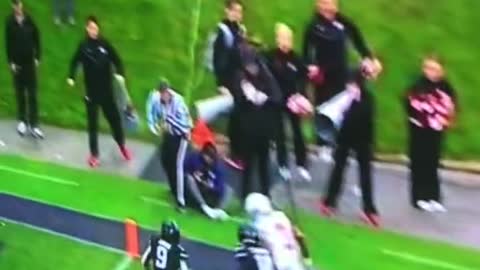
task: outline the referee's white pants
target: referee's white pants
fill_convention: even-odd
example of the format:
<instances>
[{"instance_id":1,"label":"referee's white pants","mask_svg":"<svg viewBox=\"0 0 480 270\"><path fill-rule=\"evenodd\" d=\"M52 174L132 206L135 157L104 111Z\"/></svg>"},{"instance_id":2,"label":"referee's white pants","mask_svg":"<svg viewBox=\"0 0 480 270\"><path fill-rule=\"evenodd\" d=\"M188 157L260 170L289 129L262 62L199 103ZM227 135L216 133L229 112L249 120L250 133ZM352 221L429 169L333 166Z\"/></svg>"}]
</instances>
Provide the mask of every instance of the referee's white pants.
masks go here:
<instances>
[{"instance_id":1,"label":"referee's white pants","mask_svg":"<svg viewBox=\"0 0 480 270\"><path fill-rule=\"evenodd\" d=\"M184 137L175 135L165 134L163 138L163 143L161 147L161 157L162 165L167 175L168 181L172 194L176 199L178 205L184 207L185 205L184 168L184 161L188 146L188 140Z\"/></svg>"}]
</instances>

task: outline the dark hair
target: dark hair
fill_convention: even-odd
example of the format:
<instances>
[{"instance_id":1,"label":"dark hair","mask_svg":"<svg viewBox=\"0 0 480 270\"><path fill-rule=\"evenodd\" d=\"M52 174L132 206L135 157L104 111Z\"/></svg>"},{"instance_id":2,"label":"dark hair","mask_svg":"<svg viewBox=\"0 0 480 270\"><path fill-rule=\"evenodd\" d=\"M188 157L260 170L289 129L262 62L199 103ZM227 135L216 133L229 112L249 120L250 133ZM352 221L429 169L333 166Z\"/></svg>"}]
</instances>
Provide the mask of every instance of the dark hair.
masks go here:
<instances>
[{"instance_id":1,"label":"dark hair","mask_svg":"<svg viewBox=\"0 0 480 270\"><path fill-rule=\"evenodd\" d=\"M215 160L216 160L218 152L216 147L213 143L209 142L203 146L201 151L202 153L203 154Z\"/></svg>"},{"instance_id":2,"label":"dark hair","mask_svg":"<svg viewBox=\"0 0 480 270\"><path fill-rule=\"evenodd\" d=\"M234 5L238 5L243 6L243 3L239 0L226 0L225 3L225 7L229 9L233 7Z\"/></svg>"},{"instance_id":3,"label":"dark hair","mask_svg":"<svg viewBox=\"0 0 480 270\"><path fill-rule=\"evenodd\" d=\"M93 15L89 15L91 16L88 16L86 20L86 24L89 24L91 22L95 23L98 26L99 25L97 17Z\"/></svg>"},{"instance_id":4,"label":"dark hair","mask_svg":"<svg viewBox=\"0 0 480 270\"><path fill-rule=\"evenodd\" d=\"M22 3L22 0L13 0L11 1L12 5L14 5L16 6Z\"/></svg>"}]
</instances>

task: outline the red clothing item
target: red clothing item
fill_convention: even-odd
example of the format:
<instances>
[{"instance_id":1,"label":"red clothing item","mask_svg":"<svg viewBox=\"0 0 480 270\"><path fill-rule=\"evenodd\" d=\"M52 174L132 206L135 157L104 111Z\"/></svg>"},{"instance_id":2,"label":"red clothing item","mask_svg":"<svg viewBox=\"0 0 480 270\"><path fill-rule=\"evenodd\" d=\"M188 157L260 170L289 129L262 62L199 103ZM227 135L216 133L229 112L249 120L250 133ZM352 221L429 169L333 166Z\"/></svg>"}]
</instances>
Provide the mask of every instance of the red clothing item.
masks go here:
<instances>
[{"instance_id":1,"label":"red clothing item","mask_svg":"<svg viewBox=\"0 0 480 270\"><path fill-rule=\"evenodd\" d=\"M215 138L214 134L210 129L206 123L206 122L200 119L196 123L192 131L192 142L197 149L202 149L205 145L211 143L211 144L215 144Z\"/></svg>"}]
</instances>

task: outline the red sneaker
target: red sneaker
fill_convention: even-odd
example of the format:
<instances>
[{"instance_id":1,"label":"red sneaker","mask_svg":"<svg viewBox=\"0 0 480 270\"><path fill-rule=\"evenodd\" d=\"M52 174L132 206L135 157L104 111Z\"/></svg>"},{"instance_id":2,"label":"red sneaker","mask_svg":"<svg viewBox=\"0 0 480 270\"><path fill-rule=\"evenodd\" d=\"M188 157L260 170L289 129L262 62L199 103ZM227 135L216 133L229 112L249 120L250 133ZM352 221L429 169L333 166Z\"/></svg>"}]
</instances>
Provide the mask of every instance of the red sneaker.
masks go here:
<instances>
[{"instance_id":1,"label":"red sneaker","mask_svg":"<svg viewBox=\"0 0 480 270\"><path fill-rule=\"evenodd\" d=\"M332 207L326 204L327 203L323 200L319 202L318 206L320 213L324 216L329 217L333 217L335 214L335 209Z\"/></svg>"},{"instance_id":2,"label":"red sneaker","mask_svg":"<svg viewBox=\"0 0 480 270\"><path fill-rule=\"evenodd\" d=\"M237 159L233 159L228 157L225 157L224 159L227 164L232 167L238 170L244 170L244 165L242 161Z\"/></svg>"},{"instance_id":3,"label":"red sneaker","mask_svg":"<svg viewBox=\"0 0 480 270\"><path fill-rule=\"evenodd\" d=\"M132 154L129 149L124 146L121 146L120 149L121 154L125 161L129 161L132 160Z\"/></svg>"},{"instance_id":4,"label":"red sneaker","mask_svg":"<svg viewBox=\"0 0 480 270\"><path fill-rule=\"evenodd\" d=\"M367 224L374 227L375 228L379 228L381 225L379 214L373 213L362 212L361 216L361 220Z\"/></svg>"},{"instance_id":5,"label":"red sneaker","mask_svg":"<svg viewBox=\"0 0 480 270\"><path fill-rule=\"evenodd\" d=\"M90 167L95 168L99 166L100 165L100 161L99 161L98 157L92 155L92 156L89 157L87 161Z\"/></svg>"}]
</instances>

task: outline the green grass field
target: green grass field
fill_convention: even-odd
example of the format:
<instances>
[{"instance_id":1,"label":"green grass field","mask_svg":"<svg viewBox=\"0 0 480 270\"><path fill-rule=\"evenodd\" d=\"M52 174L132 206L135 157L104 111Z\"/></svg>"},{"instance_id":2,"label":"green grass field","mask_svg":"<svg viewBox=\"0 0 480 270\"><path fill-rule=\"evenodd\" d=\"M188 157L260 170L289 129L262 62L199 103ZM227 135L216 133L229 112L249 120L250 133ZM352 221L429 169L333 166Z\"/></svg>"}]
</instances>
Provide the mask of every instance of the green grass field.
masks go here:
<instances>
[{"instance_id":1,"label":"green grass field","mask_svg":"<svg viewBox=\"0 0 480 270\"><path fill-rule=\"evenodd\" d=\"M135 1L121 0L89 0L77 1L79 24L76 28L58 28L53 25L50 5L42 1L25 0L26 6L41 28L43 40L44 56L39 72L41 89L41 117L46 122L62 126L80 128L85 127L85 114L81 98L81 84L75 90L67 89L65 82L69 61L77 43L83 36L82 19L88 14L98 14L104 33L118 49L125 62L129 84L136 105L142 113L147 92L155 85L159 76L167 76L176 87L183 91L190 101L213 94L214 90L211 75L204 72L201 66L207 33L211 30L222 15L222 0L139 0ZM446 147L448 156L454 158L480 158L480 141L476 127L480 124L476 105L480 80L476 73L476 63L480 57L478 49L480 40L475 28L480 22L476 11L480 6L480 2L472 0L401 0L393 2L385 0L366 0L362 1L341 1L344 12L355 19L362 29L372 47L384 62L385 74L374 88L378 99L378 150L384 152L400 152L405 149L406 135L404 116L400 102L400 96L417 72L421 55L427 51L435 50L445 57L449 71L449 77L459 92L461 107L459 122L450 136ZM260 36L268 43L272 43L274 22L284 21L292 25L297 33L297 45L300 46L304 24L312 14L313 0L298 0L264 1L245 0L246 10L245 20L250 32ZM15 110L9 75L6 64L0 75L0 115L12 117ZM8 0L0 3L0 18L4 18L9 11ZM140 136L149 139L145 128Z\"/></svg>"},{"instance_id":2,"label":"green grass field","mask_svg":"<svg viewBox=\"0 0 480 270\"><path fill-rule=\"evenodd\" d=\"M180 215L169 206L168 193L163 185L110 175L73 169L11 156L0 156L0 191L10 194L114 220L122 221L126 218L134 218L142 227L156 229L166 217L176 219L186 237L230 249L234 247L238 222L232 220L223 223L211 221L190 210L186 215ZM336 222L326 221L310 214L303 213L301 217L313 256L316 265L322 269L335 270L369 270L373 269L392 270L405 270L445 269L434 262L447 262L452 265L456 265L458 269L477 269L480 264L480 252L452 246L447 244L418 239L388 232L372 230L361 226L340 224ZM34 245L28 245L29 237L41 246L51 242L53 246L68 246L74 260L81 258L81 254L91 255L91 262L98 260L98 268L87 269L106 269L122 258L117 255L93 248L88 248L48 235L38 233L16 226L0 227L0 239L6 243L6 249L0 253L0 269L14 269L9 267L3 268L4 262L8 266L20 266L30 253L35 253L33 262L43 269L49 269L50 264L60 264L62 269L78 269L75 264L67 260L63 254L56 257L47 249L36 249ZM50 259L40 262L42 255ZM418 258L424 258L419 263ZM13 250L9 250L12 244Z\"/></svg>"},{"instance_id":3,"label":"green grass field","mask_svg":"<svg viewBox=\"0 0 480 270\"><path fill-rule=\"evenodd\" d=\"M91 269L95 270L106 269L113 269L123 261L124 255L93 246L79 243L72 240L15 224L6 222L4 226L0 227L0 238L5 247L0 254L0 268L5 269L25 270L32 269ZM130 267L123 270L138 270L142 269L139 262L135 262L130 265Z\"/></svg>"}]
</instances>

